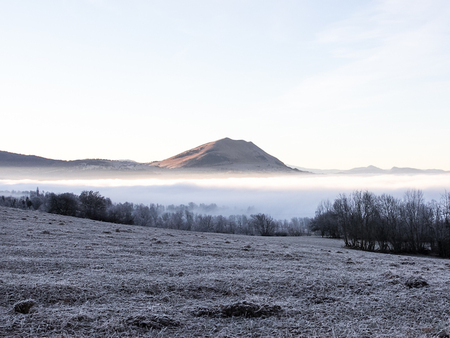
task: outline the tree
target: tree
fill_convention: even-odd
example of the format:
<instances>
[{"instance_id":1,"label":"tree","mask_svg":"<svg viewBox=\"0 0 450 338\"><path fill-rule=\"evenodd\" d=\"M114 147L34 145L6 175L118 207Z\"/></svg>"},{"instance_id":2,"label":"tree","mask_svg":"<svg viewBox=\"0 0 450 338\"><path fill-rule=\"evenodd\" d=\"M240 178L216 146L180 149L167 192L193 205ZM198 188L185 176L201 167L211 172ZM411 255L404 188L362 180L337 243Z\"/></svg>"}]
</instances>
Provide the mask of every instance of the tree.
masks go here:
<instances>
[{"instance_id":1,"label":"tree","mask_svg":"<svg viewBox=\"0 0 450 338\"><path fill-rule=\"evenodd\" d=\"M405 240L404 222L401 216L401 201L389 195L384 194L379 197L379 204L380 222L376 230L376 236L379 248L382 251L389 251L389 249L396 253L400 253L404 250Z\"/></svg>"},{"instance_id":2,"label":"tree","mask_svg":"<svg viewBox=\"0 0 450 338\"><path fill-rule=\"evenodd\" d=\"M214 217L214 232L221 233L226 233L228 232L227 225L227 220L224 216L220 215Z\"/></svg>"},{"instance_id":3,"label":"tree","mask_svg":"<svg viewBox=\"0 0 450 338\"><path fill-rule=\"evenodd\" d=\"M315 218L311 221L311 230L315 232L319 232L322 237L341 238L341 231L339 226L337 214L334 209L334 205L331 204L329 200L327 200L321 202L321 203L316 210L315 214Z\"/></svg>"},{"instance_id":4,"label":"tree","mask_svg":"<svg viewBox=\"0 0 450 338\"><path fill-rule=\"evenodd\" d=\"M106 209L108 203L105 197L101 196L99 192L87 191L83 191L80 195L79 199L82 207L82 212L84 217L96 220L105 220L106 214Z\"/></svg>"},{"instance_id":5,"label":"tree","mask_svg":"<svg viewBox=\"0 0 450 338\"><path fill-rule=\"evenodd\" d=\"M184 213L185 221L185 230L189 230L188 231L192 230L194 223L194 213L188 210L185 210L185 215ZM191 202L190 204L192 204Z\"/></svg>"},{"instance_id":6,"label":"tree","mask_svg":"<svg viewBox=\"0 0 450 338\"><path fill-rule=\"evenodd\" d=\"M162 221L159 216L164 210L164 207L159 205L151 204L149 209L150 217L151 223L150 221L150 226L155 227L160 227L162 222Z\"/></svg>"},{"instance_id":7,"label":"tree","mask_svg":"<svg viewBox=\"0 0 450 338\"><path fill-rule=\"evenodd\" d=\"M406 234L409 251L415 253L421 253L426 252L428 248L427 243L430 243L431 239L432 212L429 207L425 205L424 201L423 192L419 190L408 190L405 194L402 206L402 218L404 219L406 226Z\"/></svg>"},{"instance_id":8,"label":"tree","mask_svg":"<svg viewBox=\"0 0 450 338\"><path fill-rule=\"evenodd\" d=\"M432 201L430 207L433 211L433 237L434 241L431 246L432 251L436 253L441 257L450 257L450 193L446 192L441 198L441 202Z\"/></svg>"},{"instance_id":9,"label":"tree","mask_svg":"<svg viewBox=\"0 0 450 338\"><path fill-rule=\"evenodd\" d=\"M196 215L196 219L197 229L196 228L197 231L206 232L211 232L213 231L213 227L212 216L210 215Z\"/></svg>"},{"instance_id":10,"label":"tree","mask_svg":"<svg viewBox=\"0 0 450 338\"><path fill-rule=\"evenodd\" d=\"M149 226L152 224L152 220L149 207L142 204L138 204L140 205L135 206L133 212L133 224L143 226Z\"/></svg>"},{"instance_id":11,"label":"tree","mask_svg":"<svg viewBox=\"0 0 450 338\"><path fill-rule=\"evenodd\" d=\"M47 212L52 213L71 216L76 216L78 212L79 206L79 201L78 196L71 193L64 193L57 195L51 192L47 197L48 203Z\"/></svg>"},{"instance_id":12,"label":"tree","mask_svg":"<svg viewBox=\"0 0 450 338\"><path fill-rule=\"evenodd\" d=\"M251 215L251 221L250 221L258 233L262 236L273 236L275 233L277 226L276 222L275 222L271 216L264 214L260 213L255 215Z\"/></svg>"},{"instance_id":13,"label":"tree","mask_svg":"<svg viewBox=\"0 0 450 338\"><path fill-rule=\"evenodd\" d=\"M316 213L315 217L311 223L311 230L314 232L319 232L322 238L323 237L340 238L339 226L338 225L336 213L332 211L328 211L321 213Z\"/></svg>"},{"instance_id":14,"label":"tree","mask_svg":"<svg viewBox=\"0 0 450 338\"><path fill-rule=\"evenodd\" d=\"M364 250L368 250L373 251L375 248L375 231L379 221L379 213L377 199L374 193L366 191L355 191L352 196L354 201L354 210L353 214L356 228L358 229L359 235L358 234L359 247Z\"/></svg>"},{"instance_id":15,"label":"tree","mask_svg":"<svg viewBox=\"0 0 450 338\"><path fill-rule=\"evenodd\" d=\"M175 212L170 214L169 227L169 228L181 230L182 229L184 229L184 223L183 216L184 214L182 210L179 210Z\"/></svg>"},{"instance_id":16,"label":"tree","mask_svg":"<svg viewBox=\"0 0 450 338\"><path fill-rule=\"evenodd\" d=\"M121 224L129 224L127 225L138 224L133 221L135 220L134 215L134 204L127 202L121 203L115 204L110 206L107 211L108 215L106 219L110 222Z\"/></svg>"}]
</instances>

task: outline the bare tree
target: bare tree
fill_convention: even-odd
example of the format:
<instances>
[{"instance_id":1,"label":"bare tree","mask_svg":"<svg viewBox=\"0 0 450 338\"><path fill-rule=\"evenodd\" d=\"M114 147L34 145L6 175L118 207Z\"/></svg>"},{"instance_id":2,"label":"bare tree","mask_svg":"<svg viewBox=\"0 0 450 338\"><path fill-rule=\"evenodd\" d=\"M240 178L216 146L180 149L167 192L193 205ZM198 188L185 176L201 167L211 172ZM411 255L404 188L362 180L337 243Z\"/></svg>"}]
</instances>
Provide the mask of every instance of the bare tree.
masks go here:
<instances>
[{"instance_id":1,"label":"bare tree","mask_svg":"<svg viewBox=\"0 0 450 338\"><path fill-rule=\"evenodd\" d=\"M325 200L320 203L315 213L315 217L312 222L311 227L311 231L319 232L322 237L340 238L340 232L338 220L334 207L329 200Z\"/></svg>"},{"instance_id":2,"label":"bare tree","mask_svg":"<svg viewBox=\"0 0 450 338\"><path fill-rule=\"evenodd\" d=\"M419 190L410 190L405 193L402 209L402 216L406 225L406 234L410 252L424 252L428 250L427 243L431 242L430 233L431 235L432 217L432 213L429 207L425 205L423 194L423 192Z\"/></svg>"},{"instance_id":3,"label":"bare tree","mask_svg":"<svg viewBox=\"0 0 450 338\"><path fill-rule=\"evenodd\" d=\"M79 201L78 197L72 193L66 193L58 194L50 193L47 197L48 202L47 211L50 213L72 216L76 216L78 211Z\"/></svg>"},{"instance_id":4,"label":"bare tree","mask_svg":"<svg viewBox=\"0 0 450 338\"><path fill-rule=\"evenodd\" d=\"M82 207L83 215L87 218L98 220L102 220L105 218L106 208L108 203L105 197L101 196L99 192L88 191L84 191L80 194L79 199Z\"/></svg>"},{"instance_id":5,"label":"bare tree","mask_svg":"<svg viewBox=\"0 0 450 338\"><path fill-rule=\"evenodd\" d=\"M404 251L405 240L404 229L404 223L401 216L401 201L389 195L384 194L379 197L379 202L380 222L376 231L376 235L379 247L381 251L387 251L390 249L397 253Z\"/></svg>"},{"instance_id":6,"label":"bare tree","mask_svg":"<svg viewBox=\"0 0 450 338\"><path fill-rule=\"evenodd\" d=\"M277 227L277 223L275 222L271 216L264 214L260 213L255 215L251 215L251 222L255 228L259 233L262 236L270 236L274 235Z\"/></svg>"}]
</instances>

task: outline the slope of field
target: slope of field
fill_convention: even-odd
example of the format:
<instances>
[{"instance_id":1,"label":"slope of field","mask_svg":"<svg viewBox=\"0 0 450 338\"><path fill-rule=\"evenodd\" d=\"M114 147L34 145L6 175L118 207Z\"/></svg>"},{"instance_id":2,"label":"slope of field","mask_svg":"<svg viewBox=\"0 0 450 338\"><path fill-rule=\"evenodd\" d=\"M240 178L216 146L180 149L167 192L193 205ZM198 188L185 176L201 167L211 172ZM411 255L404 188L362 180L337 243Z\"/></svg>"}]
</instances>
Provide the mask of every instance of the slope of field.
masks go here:
<instances>
[{"instance_id":1,"label":"slope of field","mask_svg":"<svg viewBox=\"0 0 450 338\"><path fill-rule=\"evenodd\" d=\"M271 238L199 233L111 224L37 212L0 208L0 336L19 337L315 337L444 337L449 326L450 304L450 261L424 257L397 256L346 250L340 241L308 237L288 238ZM14 304L32 298L36 303L27 315L14 311Z\"/></svg>"}]
</instances>

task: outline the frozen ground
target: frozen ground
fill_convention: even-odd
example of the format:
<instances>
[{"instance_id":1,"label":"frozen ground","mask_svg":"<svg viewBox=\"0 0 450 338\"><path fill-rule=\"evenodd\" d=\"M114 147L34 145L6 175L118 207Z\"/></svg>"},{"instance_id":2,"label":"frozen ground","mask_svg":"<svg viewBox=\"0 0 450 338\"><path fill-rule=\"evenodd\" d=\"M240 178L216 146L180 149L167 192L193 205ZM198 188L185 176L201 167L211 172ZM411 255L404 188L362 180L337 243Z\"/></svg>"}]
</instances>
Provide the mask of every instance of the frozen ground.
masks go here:
<instances>
[{"instance_id":1,"label":"frozen ground","mask_svg":"<svg viewBox=\"0 0 450 338\"><path fill-rule=\"evenodd\" d=\"M110 224L31 211L0 208L0 336L15 337L396 337L444 337L450 323L450 261L426 257L396 256L343 249L341 241L307 237L287 238L271 238L199 233ZM36 303L27 315L14 311L14 303L32 298Z\"/></svg>"}]
</instances>

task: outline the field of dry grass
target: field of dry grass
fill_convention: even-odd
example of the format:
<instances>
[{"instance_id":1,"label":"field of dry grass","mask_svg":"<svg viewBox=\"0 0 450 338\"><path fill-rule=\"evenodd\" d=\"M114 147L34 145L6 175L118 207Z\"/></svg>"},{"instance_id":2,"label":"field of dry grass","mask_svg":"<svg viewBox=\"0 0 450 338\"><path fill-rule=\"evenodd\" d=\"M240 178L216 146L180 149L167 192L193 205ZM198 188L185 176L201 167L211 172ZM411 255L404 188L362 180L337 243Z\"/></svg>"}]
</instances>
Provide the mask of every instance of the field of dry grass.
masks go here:
<instances>
[{"instance_id":1,"label":"field of dry grass","mask_svg":"<svg viewBox=\"0 0 450 338\"><path fill-rule=\"evenodd\" d=\"M450 261L428 257L397 256L342 249L342 241L307 237L257 237L189 232L112 224L30 211L0 208L0 336L15 337L445 337L450 324ZM33 299L36 304L29 309L18 302Z\"/></svg>"}]
</instances>

